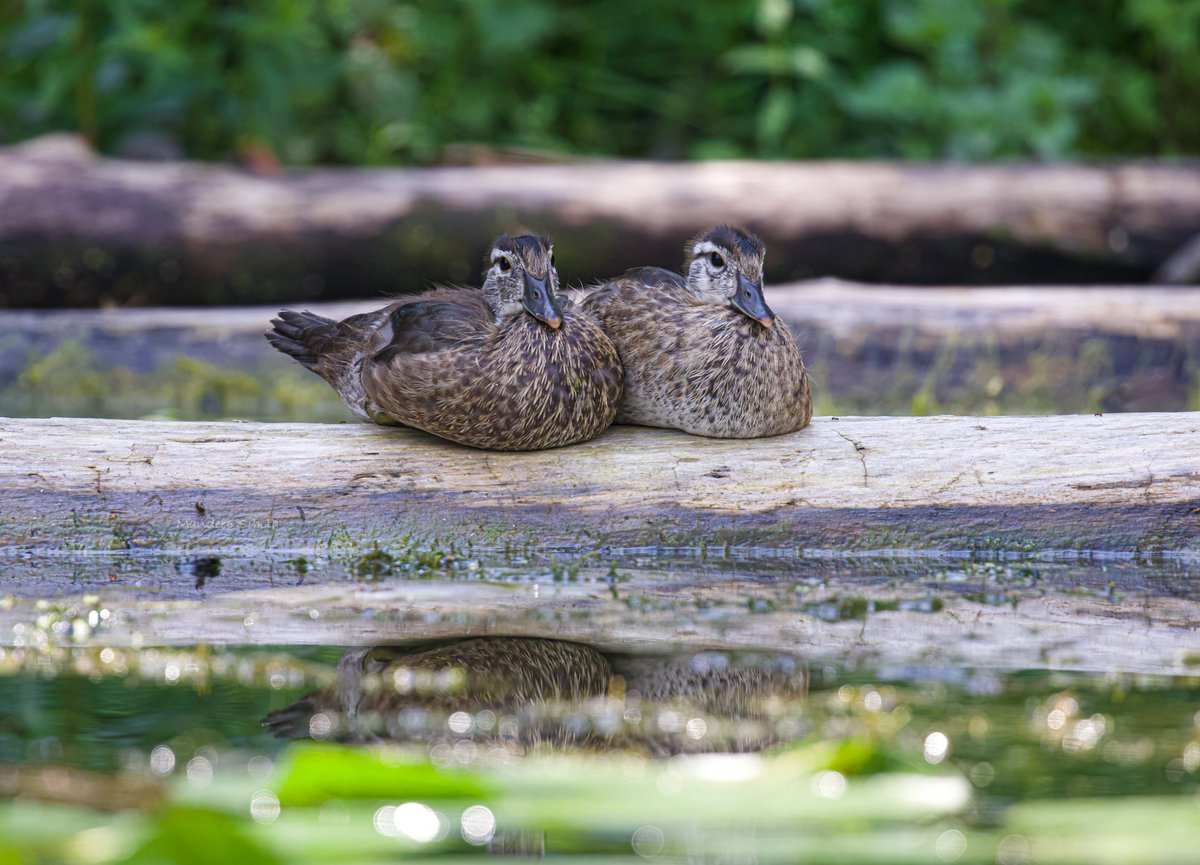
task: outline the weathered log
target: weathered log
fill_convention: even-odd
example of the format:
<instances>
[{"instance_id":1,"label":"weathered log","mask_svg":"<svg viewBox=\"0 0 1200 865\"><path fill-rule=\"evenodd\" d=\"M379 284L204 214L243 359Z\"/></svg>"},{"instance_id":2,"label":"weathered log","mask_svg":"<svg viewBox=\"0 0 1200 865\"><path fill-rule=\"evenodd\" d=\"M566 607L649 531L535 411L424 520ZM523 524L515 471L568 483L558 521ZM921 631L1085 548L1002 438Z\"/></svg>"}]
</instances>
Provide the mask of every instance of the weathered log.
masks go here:
<instances>
[{"instance_id":1,"label":"weathered log","mask_svg":"<svg viewBox=\"0 0 1200 865\"><path fill-rule=\"evenodd\" d=\"M0 420L0 547L84 550L322 550L334 546L364 550L416 536L472 546L587 549L642 545L685 547L744 545L791 553L808 549L1046 549L1145 552L1200 551L1200 413L1044 417L820 418L799 434L752 441L713 440L639 428L615 428L589 444L525 455L489 453L450 445L418 432L361 425L172 423L82 419Z\"/></svg>"},{"instance_id":2,"label":"weathered log","mask_svg":"<svg viewBox=\"0 0 1200 865\"><path fill-rule=\"evenodd\" d=\"M1039 335L1047 331L1076 331L1101 336L1189 340L1200 325L1200 289L1172 286L1064 286L1043 285L991 287L948 286L944 287L919 287L858 284L835 279L825 279L766 288L770 307L799 329L811 324L837 337L860 337L865 330L910 328L930 333L1003 337L1010 334Z\"/></svg>"},{"instance_id":3,"label":"weathered log","mask_svg":"<svg viewBox=\"0 0 1200 865\"><path fill-rule=\"evenodd\" d=\"M552 233L560 243L563 279L584 282L644 263L676 265L683 237L709 223L735 220L760 231L769 245L768 277L776 282L827 273L850 278L907 282L1111 282L1143 280L1200 228L1200 170L1189 164L1131 163L1093 166L910 164L870 162L778 163L588 163L421 169L316 169L270 178L225 166L135 162L98 158L72 138L52 137L0 152L0 305L186 304L330 299L420 289L431 281L472 279L491 236L521 226Z\"/></svg>"},{"instance_id":4,"label":"weathered log","mask_svg":"<svg viewBox=\"0 0 1200 865\"><path fill-rule=\"evenodd\" d=\"M1200 290L1156 287L905 288L822 280L768 288L768 302L795 328L816 383L815 394L820 413L882 414L941 413L998 414L1088 411L1176 411L1200 407ZM144 416L167 410L179 418L234 417L306 420L350 418L323 383L265 344L260 335L277 307L226 307L208 309L166 308L11 312L0 316L0 415ZM378 305L378 300L301 306L335 319ZM76 369L92 371L100 383L70 373Z\"/></svg>"},{"instance_id":5,"label":"weathered log","mask_svg":"<svg viewBox=\"0 0 1200 865\"><path fill-rule=\"evenodd\" d=\"M1200 233L1186 243L1166 260L1155 272L1155 278L1165 283L1172 284L1185 284L1200 283Z\"/></svg>"},{"instance_id":6,"label":"weathered log","mask_svg":"<svg viewBox=\"0 0 1200 865\"><path fill-rule=\"evenodd\" d=\"M1191 336L1190 327L1200 324L1200 288L1156 285L1086 286L1029 285L1000 287L873 285L830 278L766 286L765 295L770 307L796 327L817 326L838 337L852 335L872 326L907 326L935 332L985 333L1035 332L1050 328L1147 337L1177 338ZM325 303L294 300L277 305L185 308L169 307L51 310L13 310L0 319L0 334L29 332L48 335L102 333L115 338L159 330L183 333L194 330L199 337L245 336L261 334L280 307L307 309L336 320L381 306L383 299L357 299Z\"/></svg>"},{"instance_id":7,"label":"weathered log","mask_svg":"<svg viewBox=\"0 0 1200 865\"><path fill-rule=\"evenodd\" d=\"M203 598L163 599L150 592L138 599L123 584L98 586L96 600L81 605L79 588L22 593L10 604L0 605L0 646L35 642L33 622L47 615L34 599L58 595L57 608L68 621L101 607L111 614L95 629L80 629L74 644L133 646L216 644L239 645L374 645L493 635L520 635L580 641L606 650L674 652L717 648L796 653L803 661L865 666L951 664L972 668L1047 669L1194 675L1200 665L1200 617L1195 600L1121 592L1108 596L1035 590L1013 593L1012 602L984 602L943 589L932 608L895 604L898 591L835 580L800 596L787 574L775 586L724 581L684 582L626 572L614 598L609 585L595 582L473 583L394 580L371 584L288 585L248 592L206 592ZM848 598L862 602L862 614L839 619L814 615L810 608ZM722 607L731 614L716 618L698 611ZM632 596L642 602L634 614L625 600ZM944 563L944 573L954 574L954 563Z\"/></svg>"}]
</instances>

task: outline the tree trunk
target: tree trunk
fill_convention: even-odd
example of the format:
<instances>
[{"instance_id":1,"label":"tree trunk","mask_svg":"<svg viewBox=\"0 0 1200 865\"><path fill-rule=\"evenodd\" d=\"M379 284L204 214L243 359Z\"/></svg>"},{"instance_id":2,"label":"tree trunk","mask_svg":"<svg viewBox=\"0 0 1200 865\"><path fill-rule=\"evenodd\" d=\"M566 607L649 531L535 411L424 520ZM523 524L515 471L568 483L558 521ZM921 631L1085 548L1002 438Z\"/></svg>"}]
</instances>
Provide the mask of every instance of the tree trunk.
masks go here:
<instances>
[{"instance_id":1,"label":"tree trunk","mask_svg":"<svg viewBox=\"0 0 1200 865\"><path fill-rule=\"evenodd\" d=\"M916 283L1140 282L1200 229L1200 172L1193 165L1132 163L1097 166L911 164L871 162L773 163L729 162L689 163L591 162L567 164L418 169L314 169L270 178L219 165L130 162L96 157L74 138L52 137L0 152L0 306L207 304L331 299L418 290L431 282L476 280L479 262L493 235L526 227L555 236L565 282L591 281L643 263L676 267L684 238L717 221L741 222L762 233L768 245L768 278L775 282L825 274L865 280Z\"/></svg>"}]
</instances>

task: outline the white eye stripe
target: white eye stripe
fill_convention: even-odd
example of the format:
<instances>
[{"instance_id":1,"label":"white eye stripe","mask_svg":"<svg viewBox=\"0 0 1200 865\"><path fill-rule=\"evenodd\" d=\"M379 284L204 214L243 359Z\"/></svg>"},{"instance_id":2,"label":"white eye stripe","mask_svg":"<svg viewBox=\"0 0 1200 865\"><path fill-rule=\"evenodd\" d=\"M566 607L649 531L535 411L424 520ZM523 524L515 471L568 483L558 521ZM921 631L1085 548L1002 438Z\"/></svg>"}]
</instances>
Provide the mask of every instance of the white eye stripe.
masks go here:
<instances>
[{"instance_id":1,"label":"white eye stripe","mask_svg":"<svg viewBox=\"0 0 1200 865\"><path fill-rule=\"evenodd\" d=\"M697 245L694 249L694 255L698 256L715 252L723 256L727 255L724 249L710 241L706 241Z\"/></svg>"}]
</instances>

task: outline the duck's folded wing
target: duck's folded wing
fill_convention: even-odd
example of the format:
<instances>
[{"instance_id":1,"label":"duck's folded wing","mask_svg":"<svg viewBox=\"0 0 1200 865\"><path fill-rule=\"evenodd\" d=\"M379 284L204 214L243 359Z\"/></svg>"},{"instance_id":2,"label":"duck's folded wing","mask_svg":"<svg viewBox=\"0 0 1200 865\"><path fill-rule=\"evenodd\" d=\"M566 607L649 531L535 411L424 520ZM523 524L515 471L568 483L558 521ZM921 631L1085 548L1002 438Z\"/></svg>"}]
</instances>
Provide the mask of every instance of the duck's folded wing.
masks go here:
<instances>
[{"instance_id":1,"label":"duck's folded wing","mask_svg":"<svg viewBox=\"0 0 1200 865\"><path fill-rule=\"evenodd\" d=\"M374 363L384 364L399 354L413 354L438 351L461 345L482 336L488 323L477 310L457 303L442 301L418 301L400 306L393 310L388 321L376 334L372 347Z\"/></svg>"}]
</instances>

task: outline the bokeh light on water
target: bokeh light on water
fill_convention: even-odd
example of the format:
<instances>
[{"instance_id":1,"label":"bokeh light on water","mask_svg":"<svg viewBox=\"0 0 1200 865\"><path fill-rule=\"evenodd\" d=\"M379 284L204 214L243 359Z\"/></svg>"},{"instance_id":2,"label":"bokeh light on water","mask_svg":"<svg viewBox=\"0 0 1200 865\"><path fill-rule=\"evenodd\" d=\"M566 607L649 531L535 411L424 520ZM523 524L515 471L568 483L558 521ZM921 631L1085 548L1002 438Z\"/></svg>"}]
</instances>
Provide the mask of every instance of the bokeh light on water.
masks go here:
<instances>
[{"instance_id":1,"label":"bokeh light on water","mask_svg":"<svg viewBox=\"0 0 1200 865\"><path fill-rule=\"evenodd\" d=\"M398 648L351 651L358 660L337 670L340 647L134 646L75 644L71 627L55 630L56 622L94 619L103 632L102 603L42 609L22 630L23 643L0 649L0 705L22 707L0 717L0 792L8 766L21 766L18 783L46 798L65 788L53 773L85 771L150 785L130 800L202 803L274 839L297 828L377 838L383 859L401 849L570 856L585 849L654 860L688 855L723 862L753 848L759 861L791 861L788 851L845 843L844 861L888 861L899 833L924 862L1037 862L1049 836L1038 820L1055 818L1054 834L1088 833L1055 805L1110 800L1137 814L1143 800L1200 802L1200 677L965 668L933 663L808 662L801 656L708 649L673 655L609 653L617 670L607 692L567 701L507 702L501 687L488 700L468 695L482 683L461 667L425 669L406 661ZM318 699L294 720L288 734L330 750L332 763L303 768L320 755L266 734L259 721L312 693L343 696ZM827 834L855 813L855 832ZM336 768L352 753L375 762Z\"/></svg>"}]
</instances>

